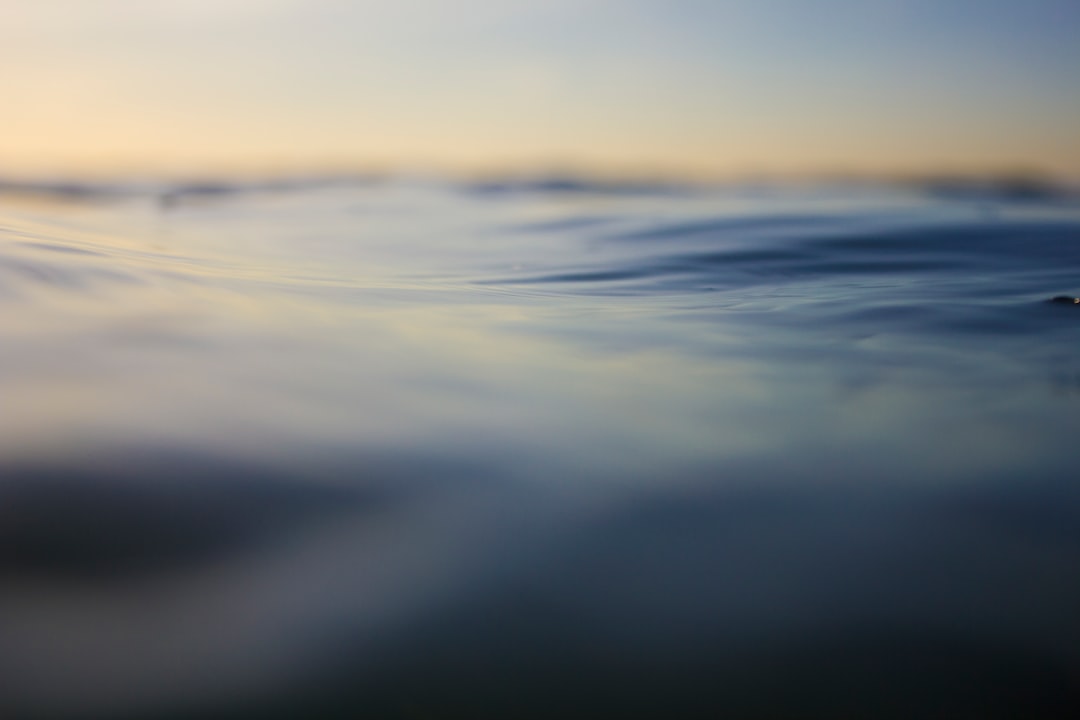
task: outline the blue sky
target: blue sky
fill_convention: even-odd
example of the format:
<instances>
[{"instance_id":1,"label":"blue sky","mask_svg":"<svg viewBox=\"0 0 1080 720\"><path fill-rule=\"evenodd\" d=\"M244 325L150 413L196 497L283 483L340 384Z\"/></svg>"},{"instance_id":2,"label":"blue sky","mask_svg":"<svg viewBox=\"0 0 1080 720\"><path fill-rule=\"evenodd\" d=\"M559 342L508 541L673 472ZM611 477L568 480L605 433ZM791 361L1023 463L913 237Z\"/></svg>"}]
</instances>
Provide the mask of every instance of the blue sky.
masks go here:
<instances>
[{"instance_id":1,"label":"blue sky","mask_svg":"<svg viewBox=\"0 0 1080 720\"><path fill-rule=\"evenodd\" d=\"M473 169L561 164L613 169L710 173L848 171L854 172L997 171L1033 169L1080 177L1080 3L1073 0L986 1L968 0L507 0L110 0L0 0L0 89L6 96L0 125L0 167L194 167L400 164Z\"/></svg>"}]
</instances>

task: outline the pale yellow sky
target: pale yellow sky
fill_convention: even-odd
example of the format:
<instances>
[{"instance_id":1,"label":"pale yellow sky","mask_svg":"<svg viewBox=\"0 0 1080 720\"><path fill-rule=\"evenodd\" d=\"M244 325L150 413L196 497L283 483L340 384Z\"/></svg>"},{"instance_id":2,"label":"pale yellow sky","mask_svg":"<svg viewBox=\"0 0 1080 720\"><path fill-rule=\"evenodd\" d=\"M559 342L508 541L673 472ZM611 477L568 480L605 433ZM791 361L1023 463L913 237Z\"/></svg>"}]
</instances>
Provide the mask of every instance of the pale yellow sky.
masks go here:
<instances>
[{"instance_id":1,"label":"pale yellow sky","mask_svg":"<svg viewBox=\"0 0 1080 720\"><path fill-rule=\"evenodd\" d=\"M1080 8L1068 0L1038 0L1024 5L958 0L944 9L929 0L823 0L811 10L795 0L396 0L184 0L0 0L0 174L125 169L142 171L389 166L406 165L470 169L558 165L600 169L720 174L834 171L878 173L1039 171L1080 178L1080 41Z\"/></svg>"}]
</instances>

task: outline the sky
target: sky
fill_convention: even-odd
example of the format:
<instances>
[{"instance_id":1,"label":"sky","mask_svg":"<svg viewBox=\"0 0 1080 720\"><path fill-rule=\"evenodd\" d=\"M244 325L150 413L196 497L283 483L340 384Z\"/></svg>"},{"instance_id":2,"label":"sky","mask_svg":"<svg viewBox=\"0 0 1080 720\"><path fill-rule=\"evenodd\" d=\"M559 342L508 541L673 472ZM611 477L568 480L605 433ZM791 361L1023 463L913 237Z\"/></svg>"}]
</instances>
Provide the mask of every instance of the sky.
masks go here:
<instances>
[{"instance_id":1,"label":"sky","mask_svg":"<svg viewBox=\"0 0 1080 720\"><path fill-rule=\"evenodd\" d=\"M424 167L477 171L506 168L577 168L614 172L717 175L833 173L880 174L1038 172L1080 179L1080 0L265 0L0 0L0 176L35 171L277 169Z\"/></svg>"}]
</instances>

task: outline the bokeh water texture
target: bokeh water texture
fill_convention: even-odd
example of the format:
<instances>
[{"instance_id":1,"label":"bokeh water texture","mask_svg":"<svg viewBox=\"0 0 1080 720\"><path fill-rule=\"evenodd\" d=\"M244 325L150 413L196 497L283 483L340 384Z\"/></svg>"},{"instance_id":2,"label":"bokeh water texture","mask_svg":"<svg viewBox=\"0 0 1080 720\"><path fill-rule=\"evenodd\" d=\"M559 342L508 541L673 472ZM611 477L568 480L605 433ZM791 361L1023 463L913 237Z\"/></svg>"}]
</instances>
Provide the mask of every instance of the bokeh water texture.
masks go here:
<instances>
[{"instance_id":1,"label":"bokeh water texture","mask_svg":"<svg viewBox=\"0 0 1080 720\"><path fill-rule=\"evenodd\" d=\"M541 180L472 183L413 178L364 182L26 187L0 197L0 713L15 718L276 717L717 717L1070 717L1080 706L1080 307L1047 300L1080 294L1080 204L1073 198L855 185L691 186Z\"/></svg>"}]
</instances>

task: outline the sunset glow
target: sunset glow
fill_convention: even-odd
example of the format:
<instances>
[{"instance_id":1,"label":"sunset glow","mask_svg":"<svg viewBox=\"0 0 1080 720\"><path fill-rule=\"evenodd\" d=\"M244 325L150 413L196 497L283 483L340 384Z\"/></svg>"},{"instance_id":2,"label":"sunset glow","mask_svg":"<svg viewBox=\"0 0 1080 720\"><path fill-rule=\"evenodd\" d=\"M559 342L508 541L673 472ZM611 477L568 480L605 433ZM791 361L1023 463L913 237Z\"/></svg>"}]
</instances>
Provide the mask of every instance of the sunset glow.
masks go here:
<instances>
[{"instance_id":1,"label":"sunset glow","mask_svg":"<svg viewBox=\"0 0 1080 720\"><path fill-rule=\"evenodd\" d=\"M58 171L431 166L470 170L512 167L577 167L612 171L728 174L829 172L882 173L1030 171L1080 177L1080 6L1070 0L1038 0L1028 3L828 0L820 3L681 0L401 0L397 2L328 0L96 0L0 0L0 86L4 99L0 130L0 173Z\"/></svg>"}]
</instances>

